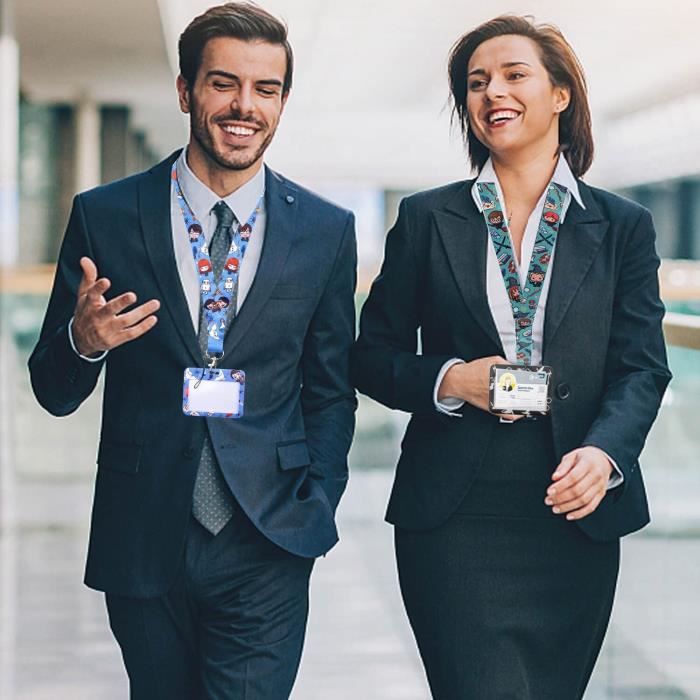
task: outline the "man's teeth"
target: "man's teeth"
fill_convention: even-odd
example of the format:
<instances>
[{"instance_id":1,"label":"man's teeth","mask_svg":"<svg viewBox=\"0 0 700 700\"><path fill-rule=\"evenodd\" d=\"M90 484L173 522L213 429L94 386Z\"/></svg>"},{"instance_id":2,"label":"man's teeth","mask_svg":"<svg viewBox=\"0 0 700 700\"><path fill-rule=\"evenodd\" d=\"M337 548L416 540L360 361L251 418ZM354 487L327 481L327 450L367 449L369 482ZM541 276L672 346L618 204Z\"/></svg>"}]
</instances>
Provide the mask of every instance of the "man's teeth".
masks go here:
<instances>
[{"instance_id":1,"label":"man's teeth","mask_svg":"<svg viewBox=\"0 0 700 700\"><path fill-rule=\"evenodd\" d=\"M500 120L509 119L513 119L520 115L518 112L509 110L501 110L503 111L494 112L489 115L489 123L493 123Z\"/></svg>"},{"instance_id":2,"label":"man's teeth","mask_svg":"<svg viewBox=\"0 0 700 700\"><path fill-rule=\"evenodd\" d=\"M223 126L223 129L228 133L240 136L249 136L255 134L254 130L246 127L236 126Z\"/></svg>"}]
</instances>

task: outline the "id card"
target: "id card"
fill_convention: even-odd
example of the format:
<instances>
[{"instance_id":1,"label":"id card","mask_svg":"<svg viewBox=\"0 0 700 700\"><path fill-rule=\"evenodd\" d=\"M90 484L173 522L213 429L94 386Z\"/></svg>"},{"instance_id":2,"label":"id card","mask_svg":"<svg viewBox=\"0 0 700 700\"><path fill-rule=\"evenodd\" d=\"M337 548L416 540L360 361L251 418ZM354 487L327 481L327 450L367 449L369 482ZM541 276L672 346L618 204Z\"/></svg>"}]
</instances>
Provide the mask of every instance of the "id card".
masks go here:
<instances>
[{"instance_id":1,"label":"id card","mask_svg":"<svg viewBox=\"0 0 700 700\"><path fill-rule=\"evenodd\" d=\"M494 364L490 370L489 397L490 410L495 413L534 414L545 414L549 412L551 400L549 396L549 387L551 375L551 368L546 366L520 365L504 365Z\"/></svg>"},{"instance_id":2,"label":"id card","mask_svg":"<svg viewBox=\"0 0 700 700\"><path fill-rule=\"evenodd\" d=\"M244 411L244 399L245 373L241 370L236 370L216 368L187 368L184 373L183 396L183 411L186 415L195 416L230 418L242 418Z\"/></svg>"}]
</instances>

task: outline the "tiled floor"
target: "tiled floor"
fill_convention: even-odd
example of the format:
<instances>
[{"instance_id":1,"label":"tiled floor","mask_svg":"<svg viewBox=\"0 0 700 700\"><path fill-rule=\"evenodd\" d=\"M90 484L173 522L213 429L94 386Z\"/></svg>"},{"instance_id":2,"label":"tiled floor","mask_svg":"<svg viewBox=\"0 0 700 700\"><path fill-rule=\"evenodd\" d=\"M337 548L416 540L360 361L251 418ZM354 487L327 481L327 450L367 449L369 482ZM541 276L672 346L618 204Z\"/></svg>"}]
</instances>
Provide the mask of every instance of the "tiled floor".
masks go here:
<instances>
[{"instance_id":1,"label":"tiled floor","mask_svg":"<svg viewBox=\"0 0 700 700\"><path fill-rule=\"evenodd\" d=\"M315 567L312 588L312 605L306 648L293 700L427 700L429 695L400 602L393 562L390 528L380 522L389 476L382 472L358 472L341 511L342 543ZM2 574L0 578L0 700L118 700L127 698L127 687L117 648L109 633L101 595L82 587L81 577L86 535L84 528L68 525L51 528L26 526L16 533L2 535ZM609 642L586 700L621 698L655 700L700 698L700 606L696 605L700 581L700 546L697 540L669 541L638 536L626 542L622 577ZM670 563L681 558L689 564L684 579L670 574ZM76 499L86 495L77 488Z\"/></svg>"}]
</instances>

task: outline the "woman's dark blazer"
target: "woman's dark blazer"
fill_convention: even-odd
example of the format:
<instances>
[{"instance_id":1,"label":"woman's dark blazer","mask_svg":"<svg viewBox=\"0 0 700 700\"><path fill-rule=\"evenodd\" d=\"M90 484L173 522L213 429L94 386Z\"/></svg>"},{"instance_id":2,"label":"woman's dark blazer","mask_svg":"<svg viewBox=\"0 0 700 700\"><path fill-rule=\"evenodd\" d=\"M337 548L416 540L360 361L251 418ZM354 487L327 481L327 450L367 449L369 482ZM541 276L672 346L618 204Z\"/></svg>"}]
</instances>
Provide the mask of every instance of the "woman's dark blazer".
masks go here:
<instances>
[{"instance_id":1,"label":"woman's dark blazer","mask_svg":"<svg viewBox=\"0 0 700 700\"><path fill-rule=\"evenodd\" d=\"M486 298L486 259L488 240L484 219L471 198L472 179L414 195L402 200L397 220L386 240L385 260L362 311L359 337L352 356L352 371L357 389L389 407L413 413L403 441L386 520L406 530L427 530L442 524L458 507L482 465L498 418L465 403L458 419L437 412L432 396L439 369L449 358L475 359L504 353ZM573 199L558 234L544 327L543 364L553 367L551 421L556 459L583 445L596 445L613 458L624 475L624 484L609 491L595 512L577 523L594 540L611 540L643 527L650 519L638 458L670 378L661 325L664 309L659 297L655 235L650 213L638 204L578 181L585 209Z\"/></svg>"}]
</instances>

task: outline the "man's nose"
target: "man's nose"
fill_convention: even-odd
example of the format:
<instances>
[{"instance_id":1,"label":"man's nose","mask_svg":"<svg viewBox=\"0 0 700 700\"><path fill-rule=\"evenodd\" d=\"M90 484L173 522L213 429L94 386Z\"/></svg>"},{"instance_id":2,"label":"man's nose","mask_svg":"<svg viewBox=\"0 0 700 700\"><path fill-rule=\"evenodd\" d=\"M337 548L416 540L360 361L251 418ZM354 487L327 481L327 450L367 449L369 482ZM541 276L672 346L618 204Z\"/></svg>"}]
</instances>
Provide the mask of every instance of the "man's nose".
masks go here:
<instances>
[{"instance_id":1,"label":"man's nose","mask_svg":"<svg viewBox=\"0 0 700 700\"><path fill-rule=\"evenodd\" d=\"M254 110L253 89L251 86L243 85L240 90L237 91L232 100L232 106L244 116L250 114Z\"/></svg>"}]
</instances>

